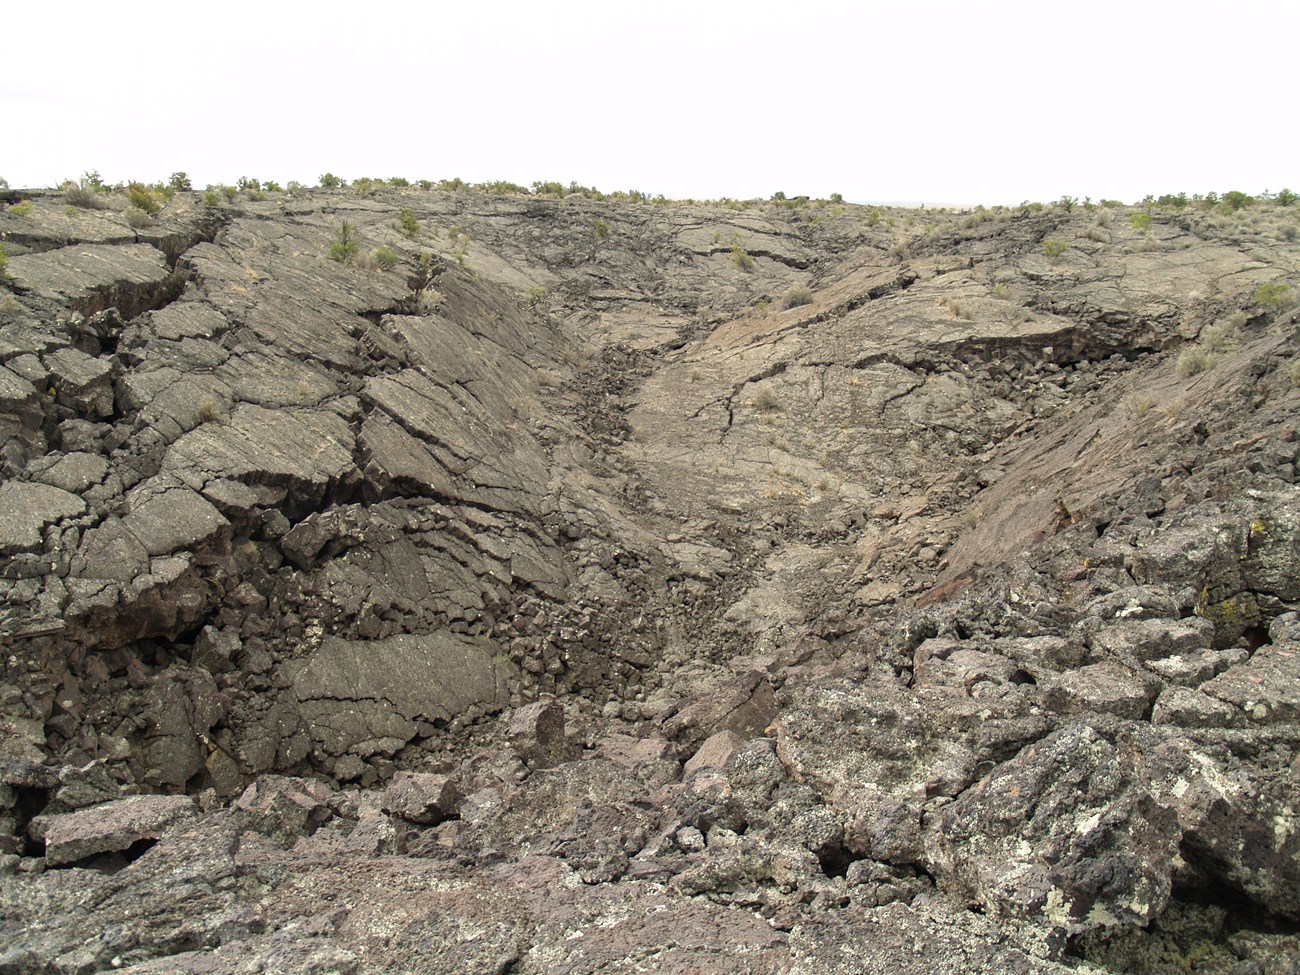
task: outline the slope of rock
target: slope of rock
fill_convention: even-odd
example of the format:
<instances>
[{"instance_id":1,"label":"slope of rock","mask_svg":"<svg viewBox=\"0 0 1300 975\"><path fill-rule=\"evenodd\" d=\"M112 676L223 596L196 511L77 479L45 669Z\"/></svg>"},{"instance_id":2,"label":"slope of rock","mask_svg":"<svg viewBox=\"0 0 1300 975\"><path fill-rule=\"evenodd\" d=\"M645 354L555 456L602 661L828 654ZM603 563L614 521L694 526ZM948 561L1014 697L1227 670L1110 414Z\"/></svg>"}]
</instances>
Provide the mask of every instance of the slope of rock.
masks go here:
<instances>
[{"instance_id":1,"label":"slope of rock","mask_svg":"<svg viewBox=\"0 0 1300 975\"><path fill-rule=\"evenodd\" d=\"M682 205L387 189L267 195L214 207L181 193L143 230L112 209L81 212L35 192L27 213L0 212L10 265L0 305L0 641L0 971L681 971L828 972L1286 971L1300 931L1300 571L1300 327L1282 284L1300 285L1297 211L1263 201L1228 225L1216 210L1156 211L1149 231L1112 206L916 214L820 204ZM360 254L331 261L346 222Z\"/></svg>"}]
</instances>

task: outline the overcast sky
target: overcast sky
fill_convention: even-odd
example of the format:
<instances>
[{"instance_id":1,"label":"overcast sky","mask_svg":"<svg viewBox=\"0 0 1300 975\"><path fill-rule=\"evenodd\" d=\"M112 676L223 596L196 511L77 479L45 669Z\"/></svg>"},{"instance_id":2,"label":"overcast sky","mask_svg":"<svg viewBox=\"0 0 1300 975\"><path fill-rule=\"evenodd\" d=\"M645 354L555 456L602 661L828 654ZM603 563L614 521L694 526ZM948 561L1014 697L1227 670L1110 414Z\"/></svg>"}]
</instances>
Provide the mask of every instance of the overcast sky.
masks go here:
<instances>
[{"instance_id":1,"label":"overcast sky","mask_svg":"<svg viewBox=\"0 0 1300 975\"><path fill-rule=\"evenodd\" d=\"M842 193L848 200L995 204L1076 196L1134 201L1149 193L1300 188L1296 55L1300 1L1011 3L1007 2L778 3L666 2L651 4L549 2L293 4L231 2L7 4L0 74L0 174L14 186L50 185L96 168L107 181L156 180L183 169L198 186L248 177L315 184L319 175L560 181L693 198Z\"/></svg>"}]
</instances>

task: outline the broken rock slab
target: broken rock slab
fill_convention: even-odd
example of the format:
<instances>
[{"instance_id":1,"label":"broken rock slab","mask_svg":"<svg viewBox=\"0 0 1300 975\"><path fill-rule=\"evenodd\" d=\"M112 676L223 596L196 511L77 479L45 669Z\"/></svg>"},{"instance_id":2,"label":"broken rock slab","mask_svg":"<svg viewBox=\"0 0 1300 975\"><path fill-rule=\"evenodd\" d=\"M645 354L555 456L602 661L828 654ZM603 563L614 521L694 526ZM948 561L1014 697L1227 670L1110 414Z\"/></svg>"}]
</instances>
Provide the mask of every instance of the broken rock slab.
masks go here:
<instances>
[{"instance_id":1,"label":"broken rock slab","mask_svg":"<svg viewBox=\"0 0 1300 975\"><path fill-rule=\"evenodd\" d=\"M103 853L126 851L140 840L157 840L171 827L196 815L195 803L190 796L147 795L130 797L69 813L35 817L30 830L36 839L44 839L46 864L51 867L69 864Z\"/></svg>"},{"instance_id":2,"label":"broken rock slab","mask_svg":"<svg viewBox=\"0 0 1300 975\"><path fill-rule=\"evenodd\" d=\"M382 807L384 811L418 825L435 825L453 814L461 797L459 785L452 775L429 773L398 772L384 793Z\"/></svg>"}]
</instances>

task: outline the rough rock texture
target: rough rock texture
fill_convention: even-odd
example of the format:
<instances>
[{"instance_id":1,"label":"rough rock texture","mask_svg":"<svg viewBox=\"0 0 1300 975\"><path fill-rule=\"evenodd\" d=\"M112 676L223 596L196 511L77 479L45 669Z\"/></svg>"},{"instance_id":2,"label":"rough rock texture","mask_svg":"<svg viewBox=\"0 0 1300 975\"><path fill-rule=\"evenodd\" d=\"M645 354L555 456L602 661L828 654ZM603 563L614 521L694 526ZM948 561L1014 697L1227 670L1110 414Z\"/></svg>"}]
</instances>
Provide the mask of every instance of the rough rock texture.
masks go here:
<instances>
[{"instance_id":1,"label":"rough rock texture","mask_svg":"<svg viewBox=\"0 0 1300 975\"><path fill-rule=\"evenodd\" d=\"M1259 284L1300 284L1299 212L1288 206L1153 208L1147 232L1123 208L1083 206L917 214L797 201L714 206L406 189L269 194L213 207L181 192L142 230L127 224L124 197L87 212L35 191L27 214L0 209L9 272L0 299L0 972L438 972L1289 972L1300 952L1300 320L1287 293L1274 302ZM358 261L327 258L344 218L364 244ZM366 256L382 244L400 256L386 272ZM398 228L399 207L419 221L413 237Z\"/></svg>"}]
</instances>

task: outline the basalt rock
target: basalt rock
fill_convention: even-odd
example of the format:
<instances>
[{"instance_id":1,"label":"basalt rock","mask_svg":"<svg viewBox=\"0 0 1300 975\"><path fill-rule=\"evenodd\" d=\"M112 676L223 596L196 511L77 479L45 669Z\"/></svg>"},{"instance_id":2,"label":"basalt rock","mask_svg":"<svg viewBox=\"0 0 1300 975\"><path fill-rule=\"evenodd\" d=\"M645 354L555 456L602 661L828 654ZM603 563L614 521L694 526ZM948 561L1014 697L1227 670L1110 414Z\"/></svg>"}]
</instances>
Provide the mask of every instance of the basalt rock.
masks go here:
<instances>
[{"instance_id":1,"label":"basalt rock","mask_svg":"<svg viewBox=\"0 0 1300 975\"><path fill-rule=\"evenodd\" d=\"M0 302L0 972L643 971L851 972L1284 971L1295 948L1300 760L1299 318L1286 302L1259 304L1257 285L1297 283L1300 248L1274 225L1293 214L1271 201L1236 213L1230 238L1208 211L1152 209L1148 235L1112 206L894 215L794 201L722 206L395 189L271 193L214 207L183 191L138 231L114 193L88 211L34 190L26 213L0 212L10 263ZM355 261L329 258L344 218L363 242ZM398 255L388 270L367 256L383 245ZM403 207L419 222L414 238L398 227ZM1051 260L1044 239L1071 243Z\"/></svg>"}]
</instances>

